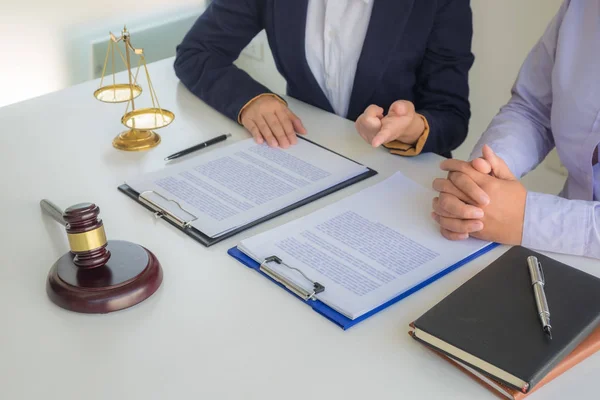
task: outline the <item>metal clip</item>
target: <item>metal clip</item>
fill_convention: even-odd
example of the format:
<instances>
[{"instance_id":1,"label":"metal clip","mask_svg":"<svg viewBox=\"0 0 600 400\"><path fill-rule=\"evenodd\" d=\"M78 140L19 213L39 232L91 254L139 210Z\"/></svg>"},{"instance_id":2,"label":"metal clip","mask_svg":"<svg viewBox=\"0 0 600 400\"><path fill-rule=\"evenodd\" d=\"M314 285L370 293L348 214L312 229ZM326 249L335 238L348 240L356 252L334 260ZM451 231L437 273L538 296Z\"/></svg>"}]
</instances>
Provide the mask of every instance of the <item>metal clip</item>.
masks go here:
<instances>
[{"instance_id":1,"label":"metal clip","mask_svg":"<svg viewBox=\"0 0 600 400\"><path fill-rule=\"evenodd\" d=\"M301 271L284 263L278 256L269 256L260 264L260 270L276 281L280 283L299 297L306 301L311 300L316 300L315 295L324 291L325 287L319 283L311 280ZM303 288L288 279L268 266L269 262L274 262L297 272L313 285L312 291Z\"/></svg>"},{"instance_id":2,"label":"metal clip","mask_svg":"<svg viewBox=\"0 0 600 400\"><path fill-rule=\"evenodd\" d=\"M195 215L187 210L178 202L174 200L165 197L159 193L152 190L148 190L141 193L138 198L141 202L147 205L155 211L154 216L157 218L165 218L175 223L182 228L189 228L192 222L198 219ZM187 214L194 218L187 221L180 218L168 210L165 209L158 204L144 195L148 193L152 193L155 195L160 197L166 201L171 202L175 204L183 211Z\"/></svg>"}]
</instances>

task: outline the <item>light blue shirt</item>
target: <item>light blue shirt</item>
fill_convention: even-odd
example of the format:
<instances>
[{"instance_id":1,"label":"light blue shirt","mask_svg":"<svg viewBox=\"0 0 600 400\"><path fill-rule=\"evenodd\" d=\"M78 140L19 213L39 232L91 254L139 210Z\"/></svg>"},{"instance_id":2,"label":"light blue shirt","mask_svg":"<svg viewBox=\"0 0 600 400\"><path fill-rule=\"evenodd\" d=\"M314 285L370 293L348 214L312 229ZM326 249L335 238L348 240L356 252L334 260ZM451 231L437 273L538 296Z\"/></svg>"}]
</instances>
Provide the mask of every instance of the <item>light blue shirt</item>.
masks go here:
<instances>
[{"instance_id":1,"label":"light blue shirt","mask_svg":"<svg viewBox=\"0 0 600 400\"><path fill-rule=\"evenodd\" d=\"M597 196L600 185L599 169L592 166L593 153L600 141L600 0L566 0L540 40L528 56L513 87L512 98L493 120L473 151L472 158L480 155L482 146L486 143L503 158L516 176L521 177L540 163L555 146L569 174L563 190L559 196L531 192L527 194L522 245L534 249L600 258L600 203Z\"/></svg>"}]
</instances>

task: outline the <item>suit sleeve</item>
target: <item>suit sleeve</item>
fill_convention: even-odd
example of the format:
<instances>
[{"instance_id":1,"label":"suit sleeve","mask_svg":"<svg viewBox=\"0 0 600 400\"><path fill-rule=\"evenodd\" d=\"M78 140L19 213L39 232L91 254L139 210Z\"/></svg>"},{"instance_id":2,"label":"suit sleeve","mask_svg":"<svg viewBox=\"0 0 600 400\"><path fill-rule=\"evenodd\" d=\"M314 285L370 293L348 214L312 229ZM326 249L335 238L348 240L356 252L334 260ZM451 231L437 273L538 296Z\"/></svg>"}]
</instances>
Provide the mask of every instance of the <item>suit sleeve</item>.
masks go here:
<instances>
[{"instance_id":1,"label":"suit sleeve","mask_svg":"<svg viewBox=\"0 0 600 400\"><path fill-rule=\"evenodd\" d=\"M271 93L267 88L254 80L245 72L233 64L247 44L263 29L262 15L262 5L260 0L214 0L203 14L198 19L177 48L174 68L179 79L192 93L223 114L236 121L241 110L249 101L262 94Z\"/></svg>"},{"instance_id":2,"label":"suit sleeve","mask_svg":"<svg viewBox=\"0 0 600 400\"><path fill-rule=\"evenodd\" d=\"M417 84L415 90L415 105L417 112L425 117L429 126L429 133L421 151L446 154L458 147L466 138L470 116L468 73L474 62L474 57L471 51L472 35L472 14L469 0L440 0L425 54L417 75Z\"/></svg>"}]
</instances>

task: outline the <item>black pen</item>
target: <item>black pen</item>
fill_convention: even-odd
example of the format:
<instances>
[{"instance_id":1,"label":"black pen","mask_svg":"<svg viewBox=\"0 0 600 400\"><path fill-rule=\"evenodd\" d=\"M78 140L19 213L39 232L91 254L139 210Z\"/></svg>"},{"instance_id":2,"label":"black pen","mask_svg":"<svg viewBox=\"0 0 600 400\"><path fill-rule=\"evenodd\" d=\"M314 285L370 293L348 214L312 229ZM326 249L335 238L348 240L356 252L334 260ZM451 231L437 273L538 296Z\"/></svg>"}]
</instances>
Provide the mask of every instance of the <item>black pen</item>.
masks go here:
<instances>
[{"instance_id":1,"label":"black pen","mask_svg":"<svg viewBox=\"0 0 600 400\"><path fill-rule=\"evenodd\" d=\"M229 137L231 137L231 134L224 134L194 146L175 153L169 156L164 159L165 161L169 161L183 156L193 152L225 140Z\"/></svg>"}]
</instances>

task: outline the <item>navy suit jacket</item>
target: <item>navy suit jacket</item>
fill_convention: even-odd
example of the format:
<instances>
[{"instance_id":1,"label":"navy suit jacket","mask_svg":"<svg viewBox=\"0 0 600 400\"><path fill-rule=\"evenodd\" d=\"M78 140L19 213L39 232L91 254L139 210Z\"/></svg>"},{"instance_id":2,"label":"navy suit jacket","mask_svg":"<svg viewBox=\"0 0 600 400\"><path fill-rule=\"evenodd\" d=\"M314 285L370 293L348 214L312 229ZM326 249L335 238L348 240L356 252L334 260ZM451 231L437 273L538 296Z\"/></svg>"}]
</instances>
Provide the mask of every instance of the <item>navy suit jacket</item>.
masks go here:
<instances>
[{"instance_id":1,"label":"navy suit jacket","mask_svg":"<svg viewBox=\"0 0 600 400\"><path fill-rule=\"evenodd\" d=\"M387 110L393 102L400 99L412 101L417 111L426 117L430 126L430 132L422 152L433 152L447 156L465 140L470 116L468 73L474 61L471 51L472 29L472 16L469 0L374 0L372 13L356 72L347 118L354 121L370 104L376 104ZM198 97L222 113L235 120L243 106L254 97L271 91L232 64L245 47L261 30L265 29L277 68L287 82L287 95L333 113L331 105L310 70L305 55L305 30L308 0L214 0L196 22L177 48L175 71L182 83Z\"/></svg>"}]
</instances>

